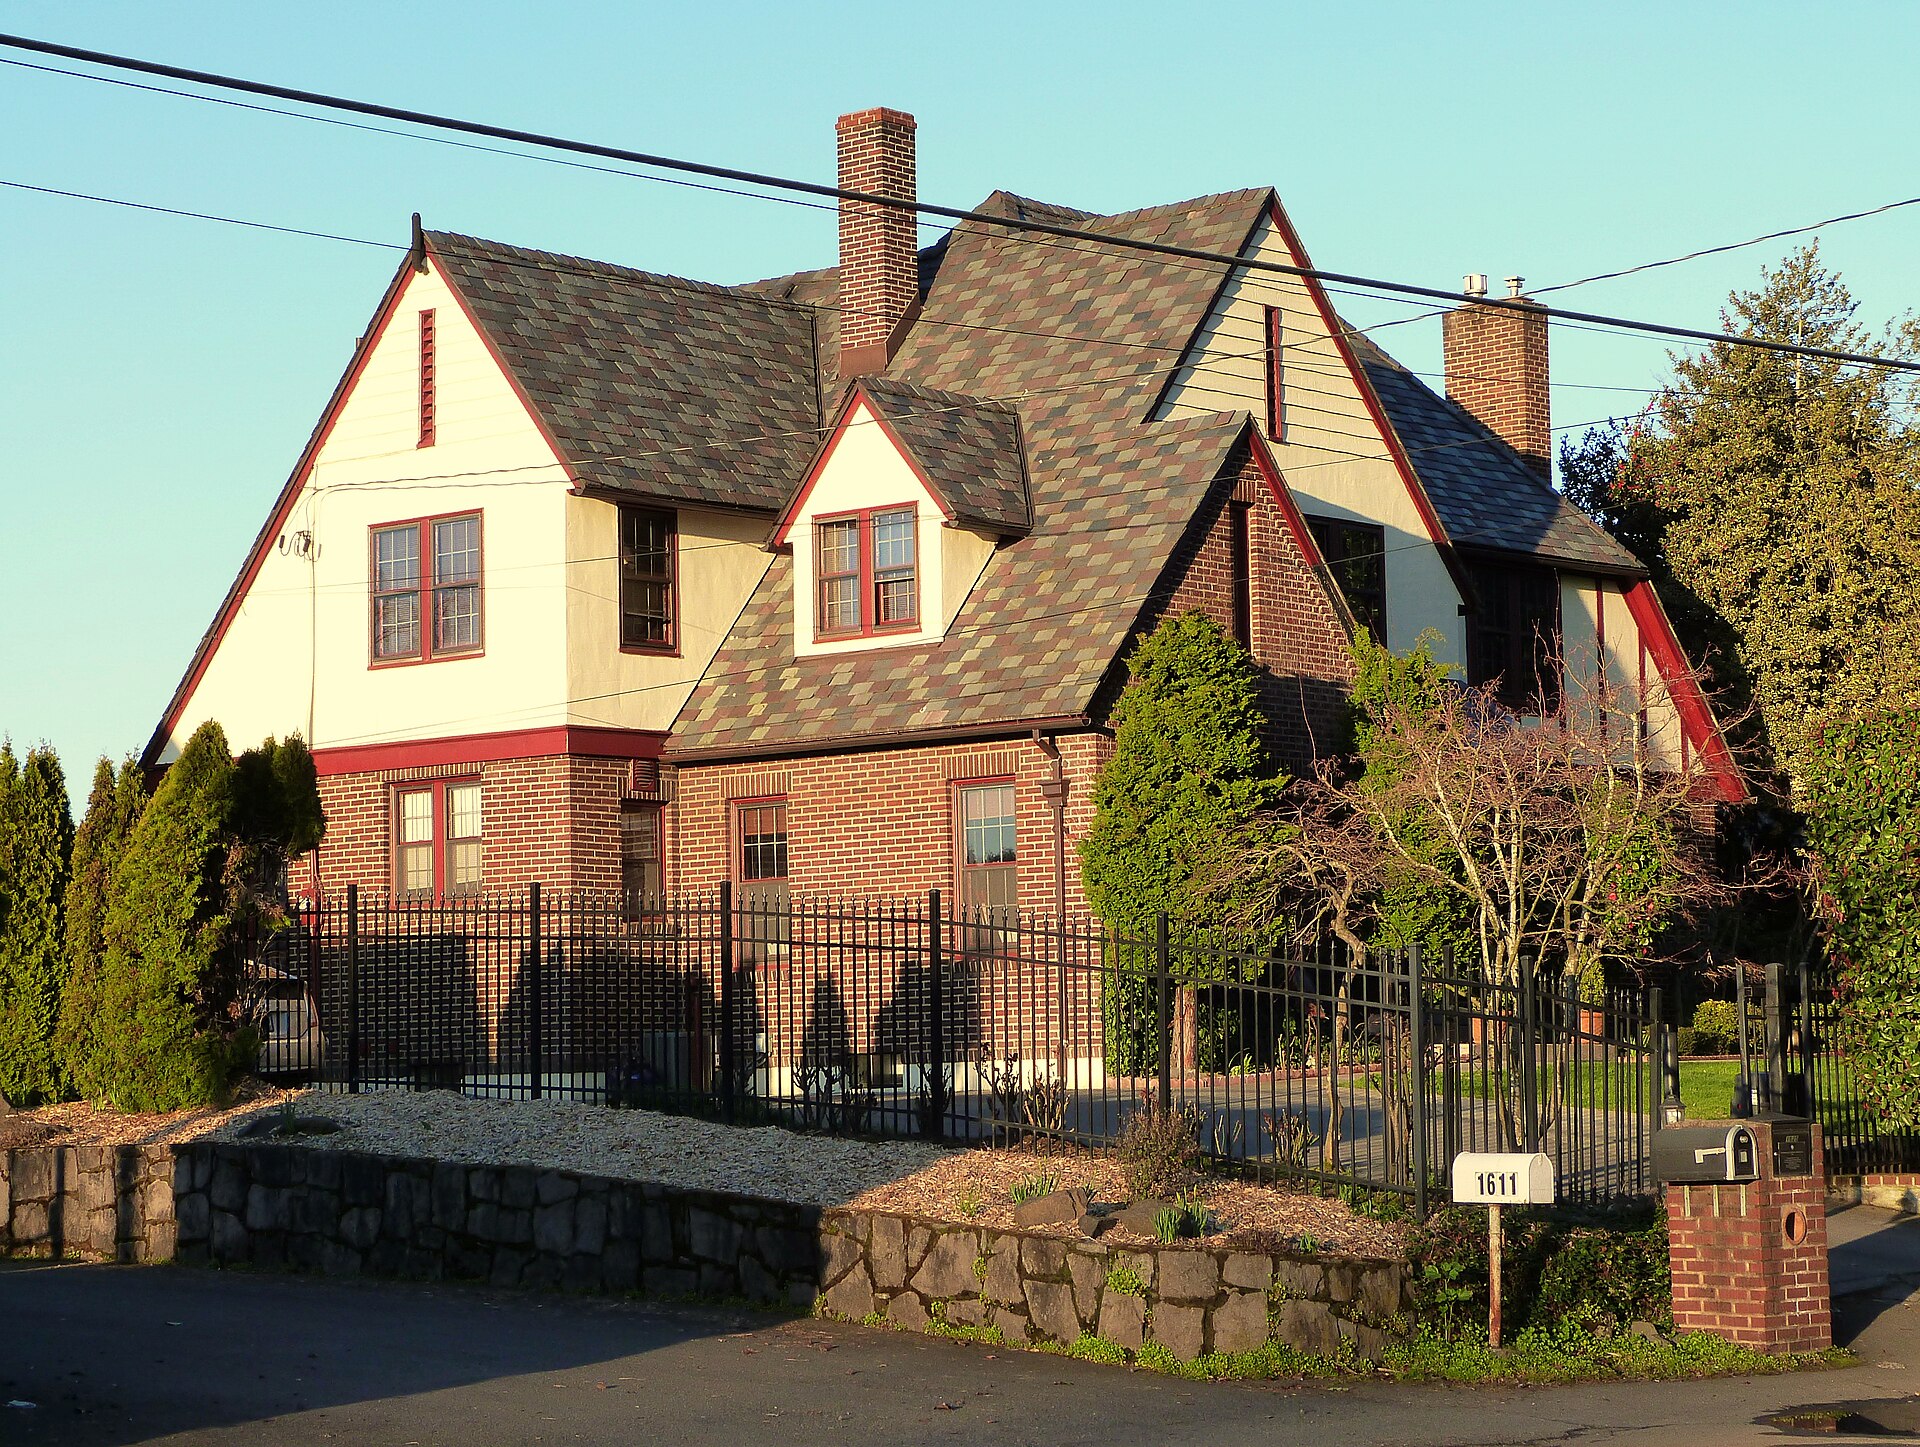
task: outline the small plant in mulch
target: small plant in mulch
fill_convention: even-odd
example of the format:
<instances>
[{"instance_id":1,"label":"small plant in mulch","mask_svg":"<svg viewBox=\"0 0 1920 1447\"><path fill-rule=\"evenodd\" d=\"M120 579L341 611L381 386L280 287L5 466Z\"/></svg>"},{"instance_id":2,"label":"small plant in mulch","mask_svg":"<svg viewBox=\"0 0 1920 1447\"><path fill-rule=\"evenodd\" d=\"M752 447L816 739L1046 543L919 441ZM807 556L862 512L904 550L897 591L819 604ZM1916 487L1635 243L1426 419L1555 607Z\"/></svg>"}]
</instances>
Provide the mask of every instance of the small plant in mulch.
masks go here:
<instances>
[{"instance_id":1,"label":"small plant in mulch","mask_svg":"<svg viewBox=\"0 0 1920 1447\"><path fill-rule=\"evenodd\" d=\"M985 1208L985 1197L978 1188L970 1186L961 1192L956 1201L956 1207L961 1216L967 1219L977 1218Z\"/></svg>"},{"instance_id":2,"label":"small plant in mulch","mask_svg":"<svg viewBox=\"0 0 1920 1447\"><path fill-rule=\"evenodd\" d=\"M1046 1171L1024 1178L1013 1185L1009 1192L1012 1203L1018 1205L1050 1195L1058 1188L1058 1176L1056 1172Z\"/></svg>"},{"instance_id":3,"label":"small plant in mulch","mask_svg":"<svg viewBox=\"0 0 1920 1447\"><path fill-rule=\"evenodd\" d=\"M1196 1191L1187 1191L1177 1196L1172 1204L1158 1210L1154 1217L1154 1233L1163 1244L1182 1239L1196 1238L1205 1234L1209 1223L1209 1213Z\"/></svg>"},{"instance_id":4,"label":"small plant in mulch","mask_svg":"<svg viewBox=\"0 0 1920 1447\"><path fill-rule=\"evenodd\" d=\"M1130 1195L1135 1199L1169 1195L1189 1183L1200 1163L1200 1121L1197 1113L1188 1107L1161 1108L1156 1101L1145 1097L1128 1117L1119 1134L1114 1150Z\"/></svg>"}]
</instances>

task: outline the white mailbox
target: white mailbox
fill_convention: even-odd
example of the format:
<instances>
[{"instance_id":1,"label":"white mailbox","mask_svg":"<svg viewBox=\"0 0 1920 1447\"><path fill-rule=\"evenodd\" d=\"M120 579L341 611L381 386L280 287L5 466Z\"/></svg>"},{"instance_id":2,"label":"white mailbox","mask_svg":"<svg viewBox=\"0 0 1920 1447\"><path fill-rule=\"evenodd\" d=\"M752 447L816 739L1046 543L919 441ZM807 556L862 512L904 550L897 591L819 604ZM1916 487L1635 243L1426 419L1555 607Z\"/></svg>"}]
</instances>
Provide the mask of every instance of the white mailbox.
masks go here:
<instances>
[{"instance_id":1,"label":"white mailbox","mask_svg":"<svg viewBox=\"0 0 1920 1447\"><path fill-rule=\"evenodd\" d=\"M1451 1184L1455 1204L1519 1205L1552 1203L1557 1197L1553 1163L1545 1153L1485 1153L1465 1152L1454 1157Z\"/></svg>"}]
</instances>

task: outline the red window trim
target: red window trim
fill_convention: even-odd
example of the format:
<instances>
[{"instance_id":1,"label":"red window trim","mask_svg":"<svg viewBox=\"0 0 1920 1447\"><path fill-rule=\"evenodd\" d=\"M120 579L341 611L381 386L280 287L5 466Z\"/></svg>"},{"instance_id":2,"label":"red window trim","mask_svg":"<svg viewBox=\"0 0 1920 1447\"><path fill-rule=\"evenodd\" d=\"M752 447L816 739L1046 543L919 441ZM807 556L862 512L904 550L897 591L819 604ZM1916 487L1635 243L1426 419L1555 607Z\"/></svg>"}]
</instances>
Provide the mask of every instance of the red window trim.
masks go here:
<instances>
[{"instance_id":1,"label":"red window trim","mask_svg":"<svg viewBox=\"0 0 1920 1447\"><path fill-rule=\"evenodd\" d=\"M923 575L917 503L908 502L814 516L811 521L814 538L814 641L838 641L864 637L889 636L917 631L922 627L920 606ZM912 516L914 533L914 606L912 618L879 625L872 541L872 522L875 517L905 512ZM849 521L858 520L858 572L861 626L856 629L827 629L822 626L820 584L824 576L821 570L820 526L828 523Z\"/></svg>"},{"instance_id":2,"label":"red window trim","mask_svg":"<svg viewBox=\"0 0 1920 1447\"><path fill-rule=\"evenodd\" d=\"M744 879L742 852L745 837L741 824L741 816L744 809L777 806L787 809L790 803L788 795L768 795L729 800L729 856L727 877L737 885L745 884L754 885L781 882L791 885L791 835L790 822L787 832L788 845L787 874L751 880Z\"/></svg>"},{"instance_id":3,"label":"red window trim","mask_svg":"<svg viewBox=\"0 0 1920 1447\"><path fill-rule=\"evenodd\" d=\"M430 308L419 311L419 354L418 395L419 433L417 447L433 446L436 439L436 413L437 403L435 310Z\"/></svg>"},{"instance_id":4,"label":"red window trim","mask_svg":"<svg viewBox=\"0 0 1920 1447\"><path fill-rule=\"evenodd\" d=\"M1015 787L1014 814L1016 826L1016 853L1014 866L1016 886L1016 901L1014 907L1018 908L1019 887L1019 797L1017 776L1009 774L951 780L950 793L954 898L957 907L966 908L965 878L969 867L965 861L965 821L963 795L967 790L1004 786ZM1006 866L972 866L976 868L1002 867Z\"/></svg>"},{"instance_id":5,"label":"red window trim","mask_svg":"<svg viewBox=\"0 0 1920 1447\"><path fill-rule=\"evenodd\" d=\"M407 782L390 786L389 815L390 823L389 876L391 896L395 898L441 899L455 897L447 888L448 811L446 793L448 789L469 785L482 787L482 883L473 893L484 887L485 833L486 806L482 775L474 774ZM401 829L403 799L407 794L426 793L431 796L433 886L430 891L408 891L404 883Z\"/></svg>"},{"instance_id":6,"label":"red window trim","mask_svg":"<svg viewBox=\"0 0 1920 1447\"><path fill-rule=\"evenodd\" d=\"M670 641L664 644L630 644L624 640L624 576L617 576L618 585L616 630L620 653L658 657L681 657L680 637L679 548L680 539L678 510L673 508L646 507L636 504L619 504L616 522L618 550L623 554L625 545L624 516L631 511L662 513L672 519L672 543L669 554L669 625ZM623 557L616 556L616 568L623 567Z\"/></svg>"},{"instance_id":7,"label":"red window trim","mask_svg":"<svg viewBox=\"0 0 1920 1447\"><path fill-rule=\"evenodd\" d=\"M484 657L486 634L485 545L483 510L476 509L373 524L368 529L368 655L370 668L379 669ZM433 523L473 517L479 532L480 575L476 582L480 644L470 648L436 652L433 647L432 527ZM377 534L410 526L417 528L419 535L420 581L416 591L420 604L420 648L417 655L379 658L376 653L377 631L376 589L377 569Z\"/></svg>"},{"instance_id":8,"label":"red window trim","mask_svg":"<svg viewBox=\"0 0 1920 1447\"><path fill-rule=\"evenodd\" d=\"M1270 441L1277 443L1284 441L1285 417L1284 405L1283 310L1276 306L1266 306L1264 310L1265 369L1267 415L1267 434Z\"/></svg>"}]
</instances>

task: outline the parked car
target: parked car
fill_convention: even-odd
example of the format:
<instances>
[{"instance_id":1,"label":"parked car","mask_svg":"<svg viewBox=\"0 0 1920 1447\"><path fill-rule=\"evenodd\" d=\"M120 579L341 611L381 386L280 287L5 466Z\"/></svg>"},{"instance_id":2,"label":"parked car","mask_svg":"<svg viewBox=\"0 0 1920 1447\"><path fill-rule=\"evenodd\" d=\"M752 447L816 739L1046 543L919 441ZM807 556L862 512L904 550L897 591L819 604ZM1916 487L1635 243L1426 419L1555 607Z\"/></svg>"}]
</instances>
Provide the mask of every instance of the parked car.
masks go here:
<instances>
[{"instance_id":1,"label":"parked car","mask_svg":"<svg viewBox=\"0 0 1920 1447\"><path fill-rule=\"evenodd\" d=\"M317 1006L304 980L273 967L261 966L265 981L258 1013L261 1036L258 1070L262 1076L319 1075L325 1063L325 1042Z\"/></svg>"}]
</instances>

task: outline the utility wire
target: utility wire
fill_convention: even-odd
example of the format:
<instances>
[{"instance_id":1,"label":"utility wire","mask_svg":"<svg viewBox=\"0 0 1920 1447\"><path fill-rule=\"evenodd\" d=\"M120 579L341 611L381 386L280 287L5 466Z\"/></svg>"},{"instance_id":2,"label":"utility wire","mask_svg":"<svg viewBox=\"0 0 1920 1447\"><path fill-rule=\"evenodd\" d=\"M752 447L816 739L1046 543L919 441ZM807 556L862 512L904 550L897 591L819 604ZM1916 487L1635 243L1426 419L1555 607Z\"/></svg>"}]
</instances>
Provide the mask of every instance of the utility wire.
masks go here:
<instances>
[{"instance_id":1,"label":"utility wire","mask_svg":"<svg viewBox=\"0 0 1920 1447\"><path fill-rule=\"evenodd\" d=\"M1287 275L1389 294L1500 310L1527 309L1557 320L1720 345L1728 345L1920 373L1920 361L1874 356L1597 313L1541 306L1524 300L1469 297L1431 287L1230 254L918 201L590 142L348 98L2 33L0 46L210 87L476 136L830 200L847 201L1031 234L1054 236L1109 248L1215 264L1234 270Z\"/></svg>"}]
</instances>

